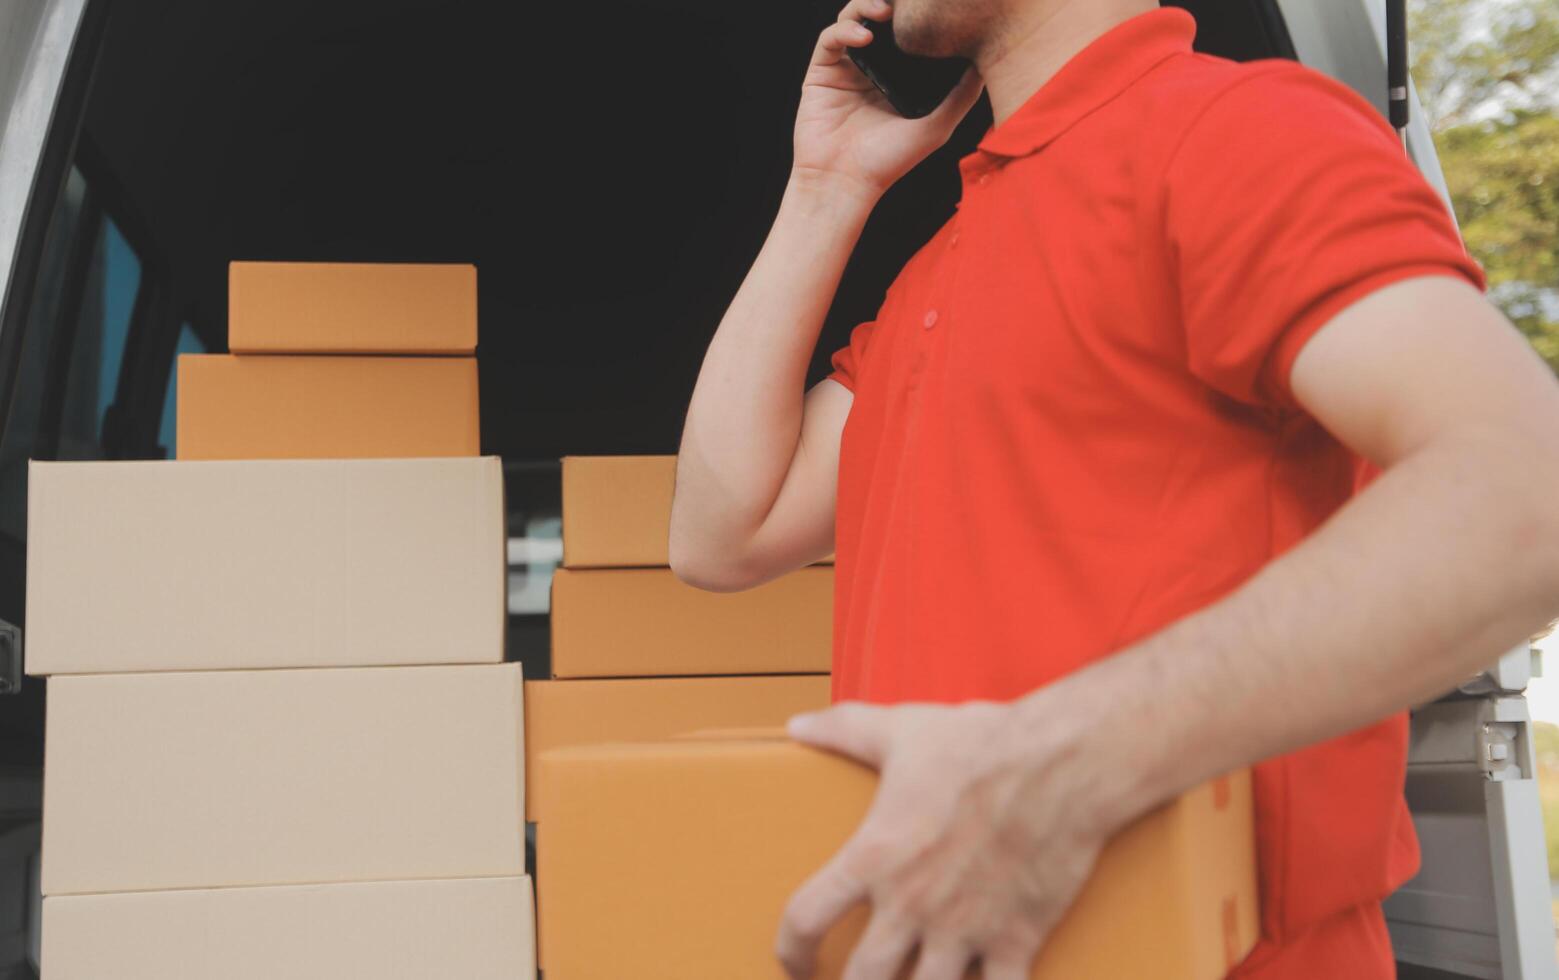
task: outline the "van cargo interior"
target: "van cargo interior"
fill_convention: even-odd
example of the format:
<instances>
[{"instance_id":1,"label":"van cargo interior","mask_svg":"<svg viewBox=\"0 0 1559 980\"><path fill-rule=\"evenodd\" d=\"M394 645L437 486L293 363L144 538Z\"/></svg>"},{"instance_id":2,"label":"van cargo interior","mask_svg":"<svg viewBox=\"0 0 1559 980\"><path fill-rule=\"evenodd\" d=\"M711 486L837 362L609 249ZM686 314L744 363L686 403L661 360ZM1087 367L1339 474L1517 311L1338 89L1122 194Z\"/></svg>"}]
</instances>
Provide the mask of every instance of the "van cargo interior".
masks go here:
<instances>
[{"instance_id":1,"label":"van cargo interior","mask_svg":"<svg viewBox=\"0 0 1559 980\"><path fill-rule=\"evenodd\" d=\"M0 450L0 580L0 617L23 628L26 460L171 456L174 355L225 349L229 260L471 262L479 266L481 449L504 458L510 527L510 651L532 677L547 672L547 586L556 557L559 502L557 458L565 454L673 453L705 346L764 238L786 182L798 88L818 29L838 14L836 0L757 4L714 0L608 0L584 15L568 4L442 4L429 0L90 1L60 111L81 121L74 142L56 148L67 176L41 180L33 207L45 220L24 330L7 330L0 387L12 406ZM959 192L956 160L971 151L992 120L982 103L939 151L886 195L865 231L823 329L808 380L817 381L853 325L872 316L898 269L953 211ZM1274 0L1185 0L1200 21L1200 48L1242 60L1293 54ZM31 684L0 713L5 761L34 766L41 757L41 685Z\"/></svg>"},{"instance_id":2,"label":"van cargo interior","mask_svg":"<svg viewBox=\"0 0 1559 980\"><path fill-rule=\"evenodd\" d=\"M370 2L142 0L113 8L82 134L81 154L117 192L123 210L174 287L171 317L188 321L212 350L225 339L226 263L231 259L472 261L480 270L483 449L512 461L554 460L563 453L673 452L704 347L765 236L788 172L792 121L799 85L817 29L834 15L834 3L733 3L720 0L610 0L584 16L569 4L463 4L457 14L433 0ZM897 269L952 211L958 192L955 164L991 122L982 106L946 146L889 195L873 217L829 316L813 367L814 380L853 324L871 316ZM1283 53L1284 40L1262 25L1266 4L1240 1L1202 3L1204 47L1242 58Z\"/></svg>"},{"instance_id":3,"label":"van cargo interior","mask_svg":"<svg viewBox=\"0 0 1559 980\"><path fill-rule=\"evenodd\" d=\"M104 411L73 424L70 404L33 450L41 458L153 458L169 454L170 374L175 352L225 349L229 260L474 262L479 270L482 449L505 459L511 522L511 650L535 672L546 670L545 587L558 510L556 459L565 454L673 453L705 346L765 236L789 172L791 128L800 83L817 30L837 13L833 0L763 5L696 0L611 0L584 19L569 5L469 4L455 14L431 0L356 3L148 1L89 6L99 40L71 177L62 185L56 215L74 208L109 217L142 287L128 293L118 391L98 393ZM959 192L956 165L992 123L982 104L946 145L886 196L865 231L822 332L809 379L819 379L854 324L871 317L897 270L953 211ZM1195 2L1203 49L1241 59L1292 54L1271 0ZM103 306L115 303L111 269L100 274Z\"/></svg>"},{"instance_id":4,"label":"van cargo interior","mask_svg":"<svg viewBox=\"0 0 1559 980\"><path fill-rule=\"evenodd\" d=\"M798 89L817 34L845 0L607 0L591 5L394 0L51 0L0 6L0 115L8 177L0 186L0 254L12 255L0 302L0 980L35 980L23 947L37 939L36 914L17 903L37 895L45 683L23 674L13 637L30 636L25 607L30 461L160 459L178 454L176 355L226 350L229 263L234 260L473 263L479 270L480 449L502 459L507 529L507 653L531 679L550 675L549 588L561 555L561 455L672 454L706 345L765 237L786 182ZM1525 646L1414 716L1407 785L1426 870L1389 900L1386 911L1402 978L1554 976L1550 892L1525 690L1533 664ZM1385 106L1389 26L1384 0L1165 0L1197 16L1199 51L1242 60L1299 57ZM982 104L943 147L888 193L872 216L827 317L808 376L815 383L854 325L873 316L896 272L957 206L959 161L992 123ZM151 577L177 612L223 604L171 573ZM1431 134L1416 110L1405 142L1431 184L1441 182ZM114 642L94 652L126 665L125 616L105 625ZM151 548L173 540L140 518L116 525ZM410 555L426 550L382 530L375 539ZM151 647L167 647L153 618ZM186 459L202 451L186 432Z\"/></svg>"}]
</instances>

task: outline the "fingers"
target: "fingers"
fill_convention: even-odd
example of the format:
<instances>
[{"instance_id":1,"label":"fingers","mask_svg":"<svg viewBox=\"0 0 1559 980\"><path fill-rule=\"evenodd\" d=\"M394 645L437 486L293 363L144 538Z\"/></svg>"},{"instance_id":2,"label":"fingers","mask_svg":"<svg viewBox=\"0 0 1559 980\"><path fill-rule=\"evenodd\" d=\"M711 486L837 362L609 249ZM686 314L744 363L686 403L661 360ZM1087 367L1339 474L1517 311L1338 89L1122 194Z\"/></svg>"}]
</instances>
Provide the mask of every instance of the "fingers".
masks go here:
<instances>
[{"instance_id":1,"label":"fingers","mask_svg":"<svg viewBox=\"0 0 1559 980\"><path fill-rule=\"evenodd\" d=\"M999 958L990 956L983 957L980 974L981 980L1029 980L1031 964L1035 954ZM914 980L923 980L918 977Z\"/></svg>"},{"instance_id":2,"label":"fingers","mask_svg":"<svg viewBox=\"0 0 1559 980\"><path fill-rule=\"evenodd\" d=\"M853 859L849 845L798 890L788 904L781 923L775 949L778 959L793 980L808 980L815 970L818 947L829 930L849 909L868 898L866 888L859 878L848 870Z\"/></svg>"},{"instance_id":3,"label":"fingers","mask_svg":"<svg viewBox=\"0 0 1559 980\"><path fill-rule=\"evenodd\" d=\"M870 45L873 37L869 29L856 20L839 20L824 29L820 35L812 60L812 65L825 67L839 63L848 48Z\"/></svg>"},{"instance_id":4,"label":"fingers","mask_svg":"<svg viewBox=\"0 0 1559 980\"><path fill-rule=\"evenodd\" d=\"M871 31L862 24L863 20L883 21L891 17L892 10L887 0L851 0L841 10L836 22L821 33L813 58L813 64L823 66L838 64L848 48L868 46L874 38Z\"/></svg>"},{"instance_id":5,"label":"fingers","mask_svg":"<svg viewBox=\"0 0 1559 980\"><path fill-rule=\"evenodd\" d=\"M854 702L845 702L828 709L792 717L787 727L791 737L806 744L845 755L879 769L886 755L889 741L890 712L882 708Z\"/></svg>"},{"instance_id":6,"label":"fingers","mask_svg":"<svg viewBox=\"0 0 1559 980\"><path fill-rule=\"evenodd\" d=\"M917 937L914 931L906 922L881 913L873 915L865 932L852 953L841 980L895 980L914 949ZM960 980L955 976L950 980Z\"/></svg>"},{"instance_id":7,"label":"fingers","mask_svg":"<svg viewBox=\"0 0 1559 980\"><path fill-rule=\"evenodd\" d=\"M911 980L963 980L966 969L973 957L967 948L960 944L927 942L922 946L916 968Z\"/></svg>"},{"instance_id":8,"label":"fingers","mask_svg":"<svg viewBox=\"0 0 1559 980\"><path fill-rule=\"evenodd\" d=\"M854 20L869 19L879 21L887 20L892 16L892 6L885 0L850 0L841 10L837 20L842 21L848 19Z\"/></svg>"}]
</instances>

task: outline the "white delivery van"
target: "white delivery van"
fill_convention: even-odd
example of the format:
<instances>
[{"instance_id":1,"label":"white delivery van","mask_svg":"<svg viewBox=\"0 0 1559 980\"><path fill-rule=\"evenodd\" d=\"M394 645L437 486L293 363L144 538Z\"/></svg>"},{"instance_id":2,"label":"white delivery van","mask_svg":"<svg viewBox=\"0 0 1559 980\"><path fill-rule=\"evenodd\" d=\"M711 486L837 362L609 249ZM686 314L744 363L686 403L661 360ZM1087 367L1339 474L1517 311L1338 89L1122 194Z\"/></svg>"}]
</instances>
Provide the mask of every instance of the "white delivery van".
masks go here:
<instances>
[{"instance_id":1,"label":"white delivery van","mask_svg":"<svg viewBox=\"0 0 1559 980\"><path fill-rule=\"evenodd\" d=\"M0 655L0 979L35 976L43 681L23 678L27 459L158 458L172 454L175 354L223 348L229 259L475 261L480 269L483 447L505 458L510 510L511 648L534 676L546 669L546 580L559 555L557 458L564 453L671 452L708 337L764 237L787 174L793 113L807 54L840 0L607 0L593 5L414 0L0 0ZM1403 976L1553 980L1558 974L1525 688L1531 669L1525 648L1415 715L1409 792L1424 850L1424 870L1388 906ZM1177 0L1199 17L1201 49L1236 59L1295 58L1341 79L1386 110L1384 0ZM896 270L951 212L959 187L954 161L971 149L990 119L978 109L949 143L888 194L867 228L827 321L812 377L855 322L870 317ZM1429 132L1416 118L1408 131L1408 151L1431 183L1444 190Z\"/></svg>"}]
</instances>

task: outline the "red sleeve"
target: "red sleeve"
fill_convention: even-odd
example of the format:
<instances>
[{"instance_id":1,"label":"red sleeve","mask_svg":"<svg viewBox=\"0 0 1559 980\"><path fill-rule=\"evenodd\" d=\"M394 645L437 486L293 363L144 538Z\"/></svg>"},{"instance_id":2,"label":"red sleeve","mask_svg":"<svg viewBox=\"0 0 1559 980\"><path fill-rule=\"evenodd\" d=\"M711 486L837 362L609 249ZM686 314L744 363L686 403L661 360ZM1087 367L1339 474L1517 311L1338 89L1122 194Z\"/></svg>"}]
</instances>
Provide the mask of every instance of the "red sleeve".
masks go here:
<instances>
[{"instance_id":1,"label":"red sleeve","mask_svg":"<svg viewBox=\"0 0 1559 980\"><path fill-rule=\"evenodd\" d=\"M1451 275L1483 289L1483 272L1468 255L1442 202L1406 157L1398 137L1369 105L1347 88L1309 69L1285 65L1245 77L1216 97L1186 131L1165 172L1165 223L1178 284L1189 366L1207 384L1231 397L1254 404L1295 407L1288 376L1299 350L1317 330L1350 304L1393 282L1421 275Z\"/></svg>"},{"instance_id":2,"label":"red sleeve","mask_svg":"<svg viewBox=\"0 0 1559 980\"><path fill-rule=\"evenodd\" d=\"M835 381L854 393L856 380L863 364L870 338L876 326L875 321L868 321L853 328L847 345L837 350L831 357L832 372L826 378Z\"/></svg>"}]
</instances>

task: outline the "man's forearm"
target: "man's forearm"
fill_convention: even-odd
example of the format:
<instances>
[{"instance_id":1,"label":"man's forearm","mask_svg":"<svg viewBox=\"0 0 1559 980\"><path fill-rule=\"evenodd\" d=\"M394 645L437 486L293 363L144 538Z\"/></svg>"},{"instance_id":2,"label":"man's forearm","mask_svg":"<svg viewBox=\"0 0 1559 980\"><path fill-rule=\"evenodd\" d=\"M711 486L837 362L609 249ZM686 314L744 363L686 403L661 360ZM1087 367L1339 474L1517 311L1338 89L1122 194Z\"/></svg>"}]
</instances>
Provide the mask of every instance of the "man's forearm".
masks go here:
<instances>
[{"instance_id":1,"label":"man's forearm","mask_svg":"<svg viewBox=\"0 0 1559 980\"><path fill-rule=\"evenodd\" d=\"M1104 746L1118 776L1104 806L1109 817L1126 821L1206 778L1351 731L1452 688L1543 626L1554 612L1559 591L1559 520L1545 501L1556 474L1551 464L1534 473L1531 462L1554 459L1551 449L1519 435L1471 432L1427 446L1390 469L1311 537L1224 599L1110 659L1029 696L1017 706L1021 736L1053 742L1056 726L1070 726L1075 738Z\"/></svg>"},{"instance_id":2,"label":"man's forearm","mask_svg":"<svg viewBox=\"0 0 1559 980\"><path fill-rule=\"evenodd\" d=\"M800 173L792 176L769 238L711 341L691 400L678 461L677 490L673 519L673 537L697 537L696 549L727 554L753 534L776 499L798 444L801 428L806 370L846 262L875 201L874 192L844 180Z\"/></svg>"}]
</instances>

